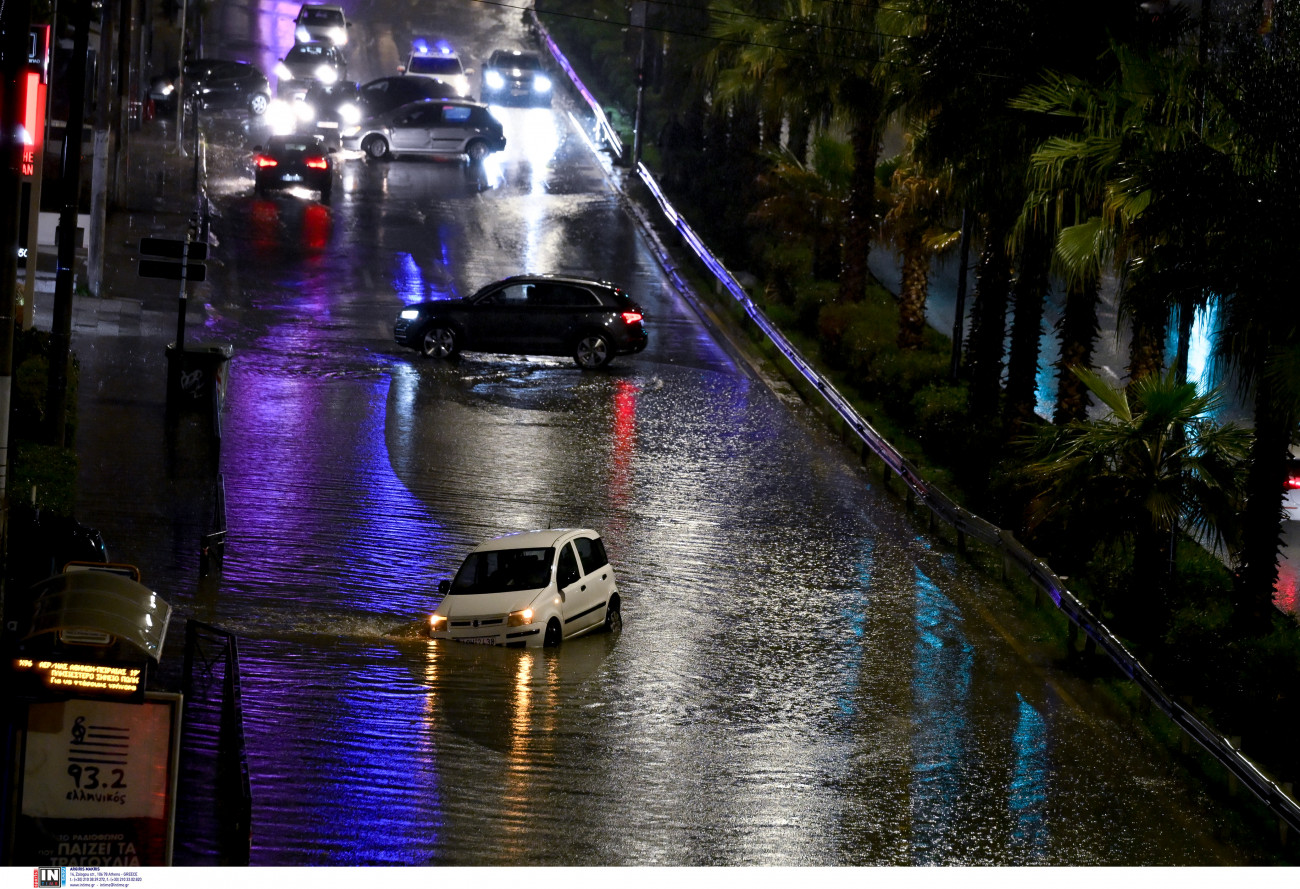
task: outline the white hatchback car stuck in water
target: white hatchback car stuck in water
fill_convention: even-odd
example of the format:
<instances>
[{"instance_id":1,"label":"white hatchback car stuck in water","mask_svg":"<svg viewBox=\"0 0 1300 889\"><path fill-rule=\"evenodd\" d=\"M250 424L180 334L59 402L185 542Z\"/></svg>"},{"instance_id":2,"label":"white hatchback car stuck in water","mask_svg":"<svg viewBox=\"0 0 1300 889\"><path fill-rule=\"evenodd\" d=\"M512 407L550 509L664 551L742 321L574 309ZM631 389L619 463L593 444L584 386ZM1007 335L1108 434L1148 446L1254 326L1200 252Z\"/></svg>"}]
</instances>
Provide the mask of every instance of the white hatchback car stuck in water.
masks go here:
<instances>
[{"instance_id":1,"label":"white hatchback car stuck in water","mask_svg":"<svg viewBox=\"0 0 1300 889\"><path fill-rule=\"evenodd\" d=\"M512 647L549 647L599 629L614 632L621 630L621 601L600 533L587 529L551 529L516 533L490 540L472 549L452 580L438 583L442 599L429 620L430 638Z\"/></svg>"}]
</instances>

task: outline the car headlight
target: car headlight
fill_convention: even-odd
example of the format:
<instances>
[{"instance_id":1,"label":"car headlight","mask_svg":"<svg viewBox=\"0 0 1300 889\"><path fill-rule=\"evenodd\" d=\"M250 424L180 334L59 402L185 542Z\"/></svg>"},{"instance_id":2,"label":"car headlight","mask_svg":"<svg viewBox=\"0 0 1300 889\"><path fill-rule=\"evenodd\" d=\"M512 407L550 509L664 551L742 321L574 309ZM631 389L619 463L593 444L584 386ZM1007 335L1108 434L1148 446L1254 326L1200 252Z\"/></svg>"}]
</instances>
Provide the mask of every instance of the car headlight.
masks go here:
<instances>
[{"instance_id":1,"label":"car headlight","mask_svg":"<svg viewBox=\"0 0 1300 889\"><path fill-rule=\"evenodd\" d=\"M282 62L281 62L276 65L275 72L280 79L287 80L293 80L293 75L289 68Z\"/></svg>"},{"instance_id":2,"label":"car headlight","mask_svg":"<svg viewBox=\"0 0 1300 889\"><path fill-rule=\"evenodd\" d=\"M163 96L170 96L174 92L175 88L174 84L168 83L162 87L161 92Z\"/></svg>"},{"instance_id":3,"label":"car headlight","mask_svg":"<svg viewBox=\"0 0 1300 889\"><path fill-rule=\"evenodd\" d=\"M311 42L311 36L306 27L299 25L295 31L295 39L300 43L306 43Z\"/></svg>"},{"instance_id":4,"label":"car headlight","mask_svg":"<svg viewBox=\"0 0 1300 889\"><path fill-rule=\"evenodd\" d=\"M552 83L549 78L540 74L534 76L533 85L533 89L537 92L549 92L552 87Z\"/></svg>"},{"instance_id":5,"label":"car headlight","mask_svg":"<svg viewBox=\"0 0 1300 889\"><path fill-rule=\"evenodd\" d=\"M419 316L419 310L415 309L406 309L401 312L399 317L403 320L416 320Z\"/></svg>"},{"instance_id":6,"label":"car headlight","mask_svg":"<svg viewBox=\"0 0 1300 889\"><path fill-rule=\"evenodd\" d=\"M484 73L484 81L486 86L491 89L500 89L504 87L504 79L500 72L494 70L490 70Z\"/></svg>"},{"instance_id":7,"label":"car headlight","mask_svg":"<svg viewBox=\"0 0 1300 889\"><path fill-rule=\"evenodd\" d=\"M295 102L295 110L297 119L304 123L310 123L314 121L316 117L316 109L311 105L305 102Z\"/></svg>"},{"instance_id":8,"label":"car headlight","mask_svg":"<svg viewBox=\"0 0 1300 889\"><path fill-rule=\"evenodd\" d=\"M442 615L432 614L429 620L429 631L432 633L448 631L448 619Z\"/></svg>"},{"instance_id":9,"label":"car headlight","mask_svg":"<svg viewBox=\"0 0 1300 889\"><path fill-rule=\"evenodd\" d=\"M507 627L525 626L532 623L534 616L534 612L532 608L526 608L519 611L509 613L507 619Z\"/></svg>"},{"instance_id":10,"label":"car headlight","mask_svg":"<svg viewBox=\"0 0 1300 889\"><path fill-rule=\"evenodd\" d=\"M331 30L329 39L334 43L338 45L343 45L347 43L347 32L345 28L335 28Z\"/></svg>"},{"instance_id":11,"label":"car headlight","mask_svg":"<svg viewBox=\"0 0 1300 889\"><path fill-rule=\"evenodd\" d=\"M344 124L354 125L360 122L361 116L360 109L352 103L344 103L338 107L337 112L340 119Z\"/></svg>"},{"instance_id":12,"label":"car headlight","mask_svg":"<svg viewBox=\"0 0 1300 889\"><path fill-rule=\"evenodd\" d=\"M315 73L317 79L326 84L333 84L340 78L337 70L331 66L327 65L322 65L317 68Z\"/></svg>"}]
</instances>

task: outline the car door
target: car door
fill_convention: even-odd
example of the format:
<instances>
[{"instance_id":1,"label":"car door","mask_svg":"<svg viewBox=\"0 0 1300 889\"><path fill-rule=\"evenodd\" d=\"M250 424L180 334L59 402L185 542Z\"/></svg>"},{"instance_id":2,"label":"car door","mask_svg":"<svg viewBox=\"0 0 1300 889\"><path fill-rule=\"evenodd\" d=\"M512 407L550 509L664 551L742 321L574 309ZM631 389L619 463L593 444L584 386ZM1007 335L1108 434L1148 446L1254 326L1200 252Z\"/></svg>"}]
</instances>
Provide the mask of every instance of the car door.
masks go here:
<instances>
[{"instance_id":1,"label":"car door","mask_svg":"<svg viewBox=\"0 0 1300 889\"><path fill-rule=\"evenodd\" d=\"M513 282L476 296L467 313L465 349L520 354L528 352L530 310L528 306L529 284Z\"/></svg>"},{"instance_id":2,"label":"car door","mask_svg":"<svg viewBox=\"0 0 1300 889\"><path fill-rule=\"evenodd\" d=\"M592 323L593 319L598 320L601 304L598 296L586 288L569 284L555 284L551 312L544 325L538 325L547 350L559 354L568 354L582 329Z\"/></svg>"},{"instance_id":3,"label":"car door","mask_svg":"<svg viewBox=\"0 0 1300 889\"><path fill-rule=\"evenodd\" d=\"M472 132L471 116L473 110L471 106L446 104L441 106L441 114L433 133L433 147L435 151L445 154L456 154L464 151L467 137Z\"/></svg>"},{"instance_id":4,"label":"car door","mask_svg":"<svg viewBox=\"0 0 1300 889\"><path fill-rule=\"evenodd\" d=\"M617 591L612 567L609 562L602 539L581 536L574 539L573 543L579 558L579 565L582 576L581 584L587 586L582 592L597 607L592 614L590 623L602 622L605 614L605 607L611 596Z\"/></svg>"},{"instance_id":5,"label":"car door","mask_svg":"<svg viewBox=\"0 0 1300 889\"><path fill-rule=\"evenodd\" d=\"M394 152L417 153L429 153L433 128L438 118L438 109L434 106L420 106L398 115L392 125L392 148Z\"/></svg>"},{"instance_id":6,"label":"car door","mask_svg":"<svg viewBox=\"0 0 1300 889\"><path fill-rule=\"evenodd\" d=\"M205 104L214 108L224 108L235 107L241 104L241 91L243 84L241 67L232 63L218 63L211 65L205 80Z\"/></svg>"},{"instance_id":7,"label":"car door","mask_svg":"<svg viewBox=\"0 0 1300 889\"><path fill-rule=\"evenodd\" d=\"M556 568L557 585L562 595L563 635L568 637L589 627L603 617L603 600L597 598L599 591L594 584L589 584L583 576L572 542L564 542L557 557Z\"/></svg>"}]
</instances>

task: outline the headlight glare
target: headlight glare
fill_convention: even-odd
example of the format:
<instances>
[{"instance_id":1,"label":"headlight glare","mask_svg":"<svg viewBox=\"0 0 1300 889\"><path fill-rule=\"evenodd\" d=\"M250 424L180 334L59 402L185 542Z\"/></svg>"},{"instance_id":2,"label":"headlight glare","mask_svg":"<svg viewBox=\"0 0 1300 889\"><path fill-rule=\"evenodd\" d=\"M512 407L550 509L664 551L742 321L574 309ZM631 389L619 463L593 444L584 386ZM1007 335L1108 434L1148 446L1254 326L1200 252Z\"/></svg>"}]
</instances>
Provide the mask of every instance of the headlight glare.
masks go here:
<instances>
[{"instance_id":1,"label":"headlight glare","mask_svg":"<svg viewBox=\"0 0 1300 889\"><path fill-rule=\"evenodd\" d=\"M438 614L432 614L429 620L429 629L431 633L444 632L448 630L448 621L446 617Z\"/></svg>"},{"instance_id":2,"label":"headlight glare","mask_svg":"<svg viewBox=\"0 0 1300 889\"><path fill-rule=\"evenodd\" d=\"M315 71L317 79L326 84L333 84L339 79L338 71L330 65L321 65Z\"/></svg>"},{"instance_id":3,"label":"headlight glare","mask_svg":"<svg viewBox=\"0 0 1300 889\"><path fill-rule=\"evenodd\" d=\"M494 70L490 70L485 73L484 78L486 85L491 89L501 89L504 85L504 79L500 72Z\"/></svg>"},{"instance_id":4,"label":"headlight glare","mask_svg":"<svg viewBox=\"0 0 1300 889\"><path fill-rule=\"evenodd\" d=\"M549 92L552 87L552 83L549 78L540 74L534 76L533 87L536 92Z\"/></svg>"},{"instance_id":5,"label":"headlight glare","mask_svg":"<svg viewBox=\"0 0 1300 889\"><path fill-rule=\"evenodd\" d=\"M400 312L400 318L407 321L418 319L420 312L416 309L406 309Z\"/></svg>"},{"instance_id":6,"label":"headlight glare","mask_svg":"<svg viewBox=\"0 0 1300 889\"><path fill-rule=\"evenodd\" d=\"M519 611L509 613L507 620L507 625L512 627L529 625L533 622L534 612L532 608L526 608Z\"/></svg>"},{"instance_id":7,"label":"headlight glare","mask_svg":"<svg viewBox=\"0 0 1300 889\"><path fill-rule=\"evenodd\" d=\"M285 80L293 80L293 75L289 68L282 62L279 62L274 70L279 78Z\"/></svg>"}]
</instances>

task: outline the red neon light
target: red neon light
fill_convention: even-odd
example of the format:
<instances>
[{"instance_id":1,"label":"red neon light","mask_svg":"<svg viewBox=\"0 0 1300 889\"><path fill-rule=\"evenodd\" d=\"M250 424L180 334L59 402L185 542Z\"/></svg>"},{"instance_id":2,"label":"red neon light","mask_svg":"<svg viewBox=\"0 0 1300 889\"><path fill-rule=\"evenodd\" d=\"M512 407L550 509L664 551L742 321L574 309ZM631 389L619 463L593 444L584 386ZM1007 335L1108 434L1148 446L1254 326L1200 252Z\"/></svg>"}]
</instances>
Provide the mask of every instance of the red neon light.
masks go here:
<instances>
[{"instance_id":1,"label":"red neon light","mask_svg":"<svg viewBox=\"0 0 1300 889\"><path fill-rule=\"evenodd\" d=\"M35 166L36 154L43 144L44 116L45 111L44 100L46 87L41 83L40 72L28 70L25 75L23 94L22 122L25 134L21 162L21 176L30 177L35 176Z\"/></svg>"}]
</instances>

